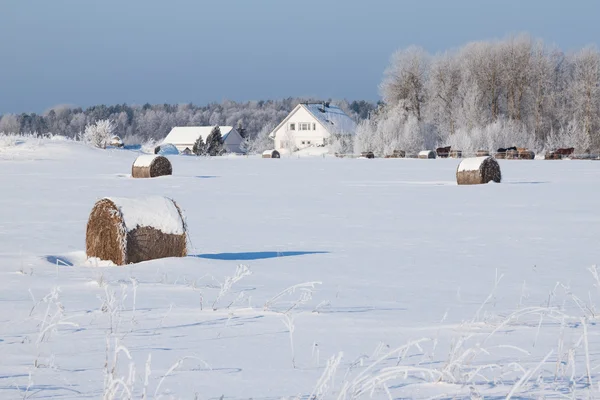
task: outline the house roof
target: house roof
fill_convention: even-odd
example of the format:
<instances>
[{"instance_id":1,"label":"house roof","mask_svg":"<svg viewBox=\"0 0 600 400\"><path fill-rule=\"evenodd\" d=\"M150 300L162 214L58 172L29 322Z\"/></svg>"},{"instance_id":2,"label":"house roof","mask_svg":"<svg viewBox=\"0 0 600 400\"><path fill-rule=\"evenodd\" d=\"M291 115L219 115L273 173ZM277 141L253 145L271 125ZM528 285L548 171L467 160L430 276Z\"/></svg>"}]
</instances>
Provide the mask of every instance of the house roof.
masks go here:
<instances>
[{"instance_id":1,"label":"house roof","mask_svg":"<svg viewBox=\"0 0 600 400\"><path fill-rule=\"evenodd\" d=\"M312 103L302 105L318 120L319 120L326 129L332 133L337 133L354 134L356 130L356 123L340 108L336 106L319 103L318 104Z\"/></svg>"},{"instance_id":2,"label":"house roof","mask_svg":"<svg viewBox=\"0 0 600 400\"><path fill-rule=\"evenodd\" d=\"M280 124L273 130L269 136L273 139L275 133L280 127L286 123L288 119L296 113L298 109L302 107L306 109L328 132L333 133L354 134L357 126L354 120L347 115L342 109L337 106L326 103L302 103L297 105Z\"/></svg>"},{"instance_id":3,"label":"house roof","mask_svg":"<svg viewBox=\"0 0 600 400\"><path fill-rule=\"evenodd\" d=\"M173 127L162 143L169 143L175 145L187 145L195 143L198 137L202 136L204 143L215 126L193 126L189 127ZM223 140L225 140L228 135L234 128L230 126L219 126Z\"/></svg>"}]
</instances>

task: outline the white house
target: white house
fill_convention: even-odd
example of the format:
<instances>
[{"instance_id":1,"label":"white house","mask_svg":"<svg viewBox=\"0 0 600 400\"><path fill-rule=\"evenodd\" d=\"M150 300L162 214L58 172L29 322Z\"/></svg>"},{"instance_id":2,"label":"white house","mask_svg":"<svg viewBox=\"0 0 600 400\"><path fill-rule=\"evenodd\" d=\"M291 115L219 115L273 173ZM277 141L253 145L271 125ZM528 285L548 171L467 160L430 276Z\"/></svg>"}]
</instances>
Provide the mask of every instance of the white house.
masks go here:
<instances>
[{"instance_id":1,"label":"white house","mask_svg":"<svg viewBox=\"0 0 600 400\"><path fill-rule=\"evenodd\" d=\"M180 152L184 152L186 148L191 151L196 140L201 136L205 143L208 136L214 128L214 126L193 126L191 127L174 127L162 142L161 144L173 144ZM243 153L241 146L243 139L242 137L236 129L230 126L219 126L223 141L223 147L227 152L238 153Z\"/></svg>"},{"instance_id":2,"label":"white house","mask_svg":"<svg viewBox=\"0 0 600 400\"><path fill-rule=\"evenodd\" d=\"M300 149L313 146L320 146L327 145L328 141L332 134L354 134L356 130L356 123L342 109L327 102L321 103L302 103L296 106L290 113L269 135L274 141L274 148L278 150L287 149L294 147Z\"/></svg>"}]
</instances>

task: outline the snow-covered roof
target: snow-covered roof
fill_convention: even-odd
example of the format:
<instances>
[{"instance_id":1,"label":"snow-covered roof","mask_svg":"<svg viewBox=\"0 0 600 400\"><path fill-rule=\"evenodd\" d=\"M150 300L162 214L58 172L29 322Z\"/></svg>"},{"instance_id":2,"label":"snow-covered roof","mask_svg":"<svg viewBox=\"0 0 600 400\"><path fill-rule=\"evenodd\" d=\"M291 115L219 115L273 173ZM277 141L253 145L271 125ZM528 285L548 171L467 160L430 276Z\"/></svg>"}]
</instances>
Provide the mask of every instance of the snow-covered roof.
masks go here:
<instances>
[{"instance_id":1,"label":"snow-covered roof","mask_svg":"<svg viewBox=\"0 0 600 400\"><path fill-rule=\"evenodd\" d=\"M174 127L169 133L162 143L168 143L176 145L192 145L201 135L205 143L208 136L214 128L216 126L192 126L190 127ZM232 131L233 127L229 126L219 126L223 140L225 140L228 134Z\"/></svg>"},{"instance_id":2,"label":"snow-covered roof","mask_svg":"<svg viewBox=\"0 0 600 400\"><path fill-rule=\"evenodd\" d=\"M134 162L134 167L150 167L150 166L152 162L159 155L139 155Z\"/></svg>"},{"instance_id":3,"label":"snow-covered roof","mask_svg":"<svg viewBox=\"0 0 600 400\"><path fill-rule=\"evenodd\" d=\"M308 104L301 104L330 132L335 133L354 134L357 126L354 120L347 115L342 109L337 106L326 103L306 103Z\"/></svg>"},{"instance_id":4,"label":"snow-covered roof","mask_svg":"<svg viewBox=\"0 0 600 400\"><path fill-rule=\"evenodd\" d=\"M123 217L127 231L131 231L139 227L152 227L168 234L175 234L179 235L185 233L184 223L173 201L167 197L157 196L150 196L139 198L115 198L111 197L107 198L115 204L121 213Z\"/></svg>"},{"instance_id":5,"label":"snow-covered roof","mask_svg":"<svg viewBox=\"0 0 600 400\"><path fill-rule=\"evenodd\" d=\"M337 106L326 103L302 103L297 105L280 124L270 133L269 137L274 138L277 130L283 125L302 107L306 109L329 133L355 134L357 125L342 109Z\"/></svg>"},{"instance_id":6,"label":"snow-covered roof","mask_svg":"<svg viewBox=\"0 0 600 400\"><path fill-rule=\"evenodd\" d=\"M484 156L480 157L466 158L461 161L458 167L458 172L465 171L478 171L480 168L482 164L486 159L491 158L490 156Z\"/></svg>"}]
</instances>

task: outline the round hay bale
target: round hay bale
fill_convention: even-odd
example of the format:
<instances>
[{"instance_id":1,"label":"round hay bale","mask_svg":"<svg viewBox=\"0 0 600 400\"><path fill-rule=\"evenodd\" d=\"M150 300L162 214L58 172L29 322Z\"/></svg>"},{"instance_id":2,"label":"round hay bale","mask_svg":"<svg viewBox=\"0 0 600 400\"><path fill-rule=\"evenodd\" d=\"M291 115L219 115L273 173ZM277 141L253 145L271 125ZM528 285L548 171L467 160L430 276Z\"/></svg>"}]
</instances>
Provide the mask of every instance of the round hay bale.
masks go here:
<instances>
[{"instance_id":1,"label":"round hay bale","mask_svg":"<svg viewBox=\"0 0 600 400\"><path fill-rule=\"evenodd\" d=\"M506 153L505 159L517 159L519 158L519 154L518 150L507 150Z\"/></svg>"},{"instance_id":2,"label":"round hay bale","mask_svg":"<svg viewBox=\"0 0 600 400\"><path fill-rule=\"evenodd\" d=\"M489 152L490 151L483 150L479 150L476 152L476 156L479 157L485 157L490 155Z\"/></svg>"},{"instance_id":3,"label":"round hay bale","mask_svg":"<svg viewBox=\"0 0 600 400\"><path fill-rule=\"evenodd\" d=\"M375 158L374 153L370 151L366 152L362 152L360 158L364 158L371 159Z\"/></svg>"},{"instance_id":4,"label":"round hay bale","mask_svg":"<svg viewBox=\"0 0 600 400\"><path fill-rule=\"evenodd\" d=\"M406 152L403 150L393 150L392 154L385 155L384 158L405 158L406 156Z\"/></svg>"},{"instance_id":5,"label":"round hay bale","mask_svg":"<svg viewBox=\"0 0 600 400\"><path fill-rule=\"evenodd\" d=\"M166 257L185 257L187 253L187 229L183 215L175 201L165 197L153 196L144 198L104 198L96 202L90 214L86 231L86 251L87 257L96 257L102 260L108 260L118 265L122 265Z\"/></svg>"},{"instance_id":6,"label":"round hay bale","mask_svg":"<svg viewBox=\"0 0 600 400\"><path fill-rule=\"evenodd\" d=\"M451 150L449 154L449 157L454 158L462 158L462 151L460 150Z\"/></svg>"},{"instance_id":7,"label":"round hay bale","mask_svg":"<svg viewBox=\"0 0 600 400\"><path fill-rule=\"evenodd\" d=\"M524 150L519 150L518 153L518 158L520 159L531 160L535 159L535 153L532 151L526 149Z\"/></svg>"},{"instance_id":8,"label":"round hay bale","mask_svg":"<svg viewBox=\"0 0 600 400\"><path fill-rule=\"evenodd\" d=\"M172 175L172 166L170 162L166 157L158 155L141 155L137 157L132 166L132 178L149 178L167 175Z\"/></svg>"},{"instance_id":9,"label":"round hay bale","mask_svg":"<svg viewBox=\"0 0 600 400\"><path fill-rule=\"evenodd\" d=\"M267 150L262 153L262 158L279 158L281 157L279 152L276 150Z\"/></svg>"},{"instance_id":10,"label":"round hay bale","mask_svg":"<svg viewBox=\"0 0 600 400\"><path fill-rule=\"evenodd\" d=\"M497 152L494 157L497 159L505 159L506 157L506 152Z\"/></svg>"},{"instance_id":11,"label":"round hay bale","mask_svg":"<svg viewBox=\"0 0 600 400\"><path fill-rule=\"evenodd\" d=\"M154 154L166 156L169 155L179 155L179 152L176 146L172 144L167 143L163 143L155 148L154 153Z\"/></svg>"},{"instance_id":12,"label":"round hay bale","mask_svg":"<svg viewBox=\"0 0 600 400\"><path fill-rule=\"evenodd\" d=\"M459 165L456 172L457 184L460 185L485 184L491 181L497 182L501 182L501 173L499 164L493 157L487 156L481 156L483 157L467 158L462 160Z\"/></svg>"},{"instance_id":13,"label":"round hay bale","mask_svg":"<svg viewBox=\"0 0 600 400\"><path fill-rule=\"evenodd\" d=\"M418 153L418 158L421 159L435 159L436 157L436 152L432 150L423 150Z\"/></svg>"}]
</instances>

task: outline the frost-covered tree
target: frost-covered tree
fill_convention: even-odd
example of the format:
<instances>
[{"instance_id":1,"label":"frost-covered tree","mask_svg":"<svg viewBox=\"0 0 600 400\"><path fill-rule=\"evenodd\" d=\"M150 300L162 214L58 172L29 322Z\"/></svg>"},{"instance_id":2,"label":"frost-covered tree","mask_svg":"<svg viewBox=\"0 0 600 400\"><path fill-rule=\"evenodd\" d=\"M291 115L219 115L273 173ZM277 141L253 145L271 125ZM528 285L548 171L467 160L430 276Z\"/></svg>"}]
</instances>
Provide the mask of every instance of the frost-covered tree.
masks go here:
<instances>
[{"instance_id":1,"label":"frost-covered tree","mask_svg":"<svg viewBox=\"0 0 600 400\"><path fill-rule=\"evenodd\" d=\"M598 137L600 130L600 54L596 48L592 47L588 47L575 54L572 61L573 65L572 70L573 77L571 85L571 99L573 107L573 114L576 122L577 128L582 130L589 137L589 143L600 147L600 141Z\"/></svg>"},{"instance_id":2,"label":"frost-covered tree","mask_svg":"<svg viewBox=\"0 0 600 400\"><path fill-rule=\"evenodd\" d=\"M216 156L224 154L223 144L223 140L219 126L215 126L207 137L206 142L206 154L212 156Z\"/></svg>"},{"instance_id":3,"label":"frost-covered tree","mask_svg":"<svg viewBox=\"0 0 600 400\"><path fill-rule=\"evenodd\" d=\"M114 133L115 125L109 120L100 120L93 124L87 125L83 134L83 141L84 141L96 147L101 148L106 148L106 146L109 142Z\"/></svg>"},{"instance_id":4,"label":"frost-covered tree","mask_svg":"<svg viewBox=\"0 0 600 400\"><path fill-rule=\"evenodd\" d=\"M418 47L409 47L408 49L398 51L393 55L391 65L385 70L385 77L380 87L380 90L385 102L389 104L394 105L401 103L407 112L412 113L418 120L422 120L423 106L426 99L426 82L428 77L429 67L429 57L423 49Z\"/></svg>"},{"instance_id":5,"label":"frost-covered tree","mask_svg":"<svg viewBox=\"0 0 600 400\"><path fill-rule=\"evenodd\" d=\"M247 153L252 154L260 154L266 150L273 149L274 145L274 140L268 136L272 132L276 125L275 123L267 123L254 138L247 137L244 139L243 146Z\"/></svg>"},{"instance_id":6,"label":"frost-covered tree","mask_svg":"<svg viewBox=\"0 0 600 400\"><path fill-rule=\"evenodd\" d=\"M199 136L195 142L192 149L192 153L193 153L198 156L202 155L206 155L206 149L207 151L206 145L203 140L202 136Z\"/></svg>"},{"instance_id":7,"label":"frost-covered tree","mask_svg":"<svg viewBox=\"0 0 600 400\"><path fill-rule=\"evenodd\" d=\"M17 116L13 114L4 114L0 119L0 133L9 134L15 134L20 133L20 125Z\"/></svg>"}]
</instances>

